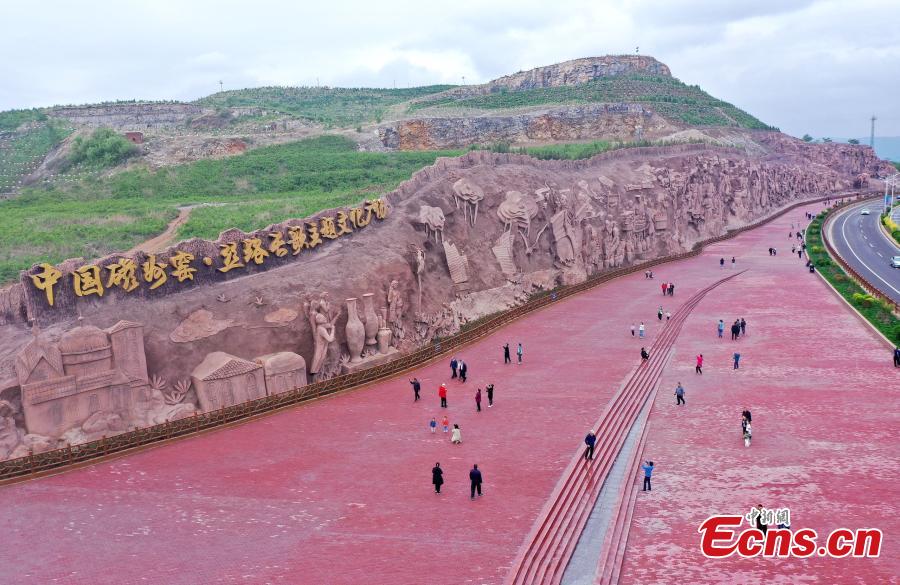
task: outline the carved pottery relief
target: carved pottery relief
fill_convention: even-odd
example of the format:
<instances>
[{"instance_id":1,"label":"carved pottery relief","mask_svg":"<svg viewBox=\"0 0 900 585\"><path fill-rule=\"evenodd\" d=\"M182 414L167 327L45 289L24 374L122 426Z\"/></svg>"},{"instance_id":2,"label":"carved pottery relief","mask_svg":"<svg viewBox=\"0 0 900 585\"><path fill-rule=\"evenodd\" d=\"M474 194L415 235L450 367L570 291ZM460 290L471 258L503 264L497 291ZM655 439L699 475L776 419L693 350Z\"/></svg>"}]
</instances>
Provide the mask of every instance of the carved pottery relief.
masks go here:
<instances>
[{"instance_id":1,"label":"carved pottery relief","mask_svg":"<svg viewBox=\"0 0 900 585\"><path fill-rule=\"evenodd\" d=\"M484 198L484 192L482 188L465 177L456 181L453 185L454 200L458 209L461 205L464 212L464 217L467 223L474 227L477 219L478 205L480 201Z\"/></svg>"}]
</instances>

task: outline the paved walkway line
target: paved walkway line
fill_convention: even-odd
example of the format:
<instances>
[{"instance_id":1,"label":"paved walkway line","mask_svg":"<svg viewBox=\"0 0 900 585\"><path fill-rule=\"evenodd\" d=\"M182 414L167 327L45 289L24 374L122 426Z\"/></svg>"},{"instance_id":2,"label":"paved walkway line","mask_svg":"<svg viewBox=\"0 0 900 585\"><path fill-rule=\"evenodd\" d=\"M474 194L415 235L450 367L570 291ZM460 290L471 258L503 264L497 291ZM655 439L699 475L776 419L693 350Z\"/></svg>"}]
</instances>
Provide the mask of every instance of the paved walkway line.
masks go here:
<instances>
[{"instance_id":1,"label":"paved walkway line","mask_svg":"<svg viewBox=\"0 0 900 585\"><path fill-rule=\"evenodd\" d=\"M637 369L610 402L596 423L599 454L592 462L583 461L580 448L575 454L511 567L506 583L510 585L543 584L559 584L579 537L609 472L645 402L654 390L683 324L691 312L710 291L745 272L741 271L714 282L691 297L674 315L650 349L650 358Z\"/></svg>"}]
</instances>

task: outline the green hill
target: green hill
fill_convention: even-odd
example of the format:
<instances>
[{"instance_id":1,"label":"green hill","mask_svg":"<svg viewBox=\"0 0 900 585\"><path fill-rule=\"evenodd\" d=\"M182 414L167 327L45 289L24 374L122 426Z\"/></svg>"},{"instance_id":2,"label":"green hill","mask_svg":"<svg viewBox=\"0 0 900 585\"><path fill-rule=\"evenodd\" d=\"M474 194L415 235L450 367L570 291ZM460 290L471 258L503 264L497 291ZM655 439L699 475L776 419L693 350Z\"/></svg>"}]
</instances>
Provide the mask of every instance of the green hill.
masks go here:
<instances>
[{"instance_id":1,"label":"green hill","mask_svg":"<svg viewBox=\"0 0 900 585\"><path fill-rule=\"evenodd\" d=\"M689 125L702 126L734 126L753 129L774 129L748 113L727 102L715 98L696 86L688 85L672 77L638 75L633 74L600 78L591 82L579 85L542 88L520 91L501 91L480 95L447 93L415 99L408 107L410 114L427 108L478 110L486 111L534 106L563 105L594 103L639 103L644 104L666 118Z\"/></svg>"},{"instance_id":2,"label":"green hill","mask_svg":"<svg viewBox=\"0 0 900 585\"><path fill-rule=\"evenodd\" d=\"M327 126L344 127L380 121L388 107L419 97L442 92L452 87L448 85L435 85L412 88L394 89L304 87L264 87L220 92L193 102L198 105L210 107L257 107L310 120Z\"/></svg>"}]
</instances>

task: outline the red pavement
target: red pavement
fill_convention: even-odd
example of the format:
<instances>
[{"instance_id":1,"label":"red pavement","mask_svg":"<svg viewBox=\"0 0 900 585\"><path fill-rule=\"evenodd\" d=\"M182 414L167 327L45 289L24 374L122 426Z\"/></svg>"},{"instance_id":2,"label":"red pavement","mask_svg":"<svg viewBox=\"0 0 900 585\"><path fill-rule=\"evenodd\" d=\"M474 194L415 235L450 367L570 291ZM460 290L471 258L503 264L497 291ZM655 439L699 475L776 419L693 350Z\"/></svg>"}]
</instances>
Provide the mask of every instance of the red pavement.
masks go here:
<instances>
[{"instance_id":1,"label":"red pavement","mask_svg":"<svg viewBox=\"0 0 900 585\"><path fill-rule=\"evenodd\" d=\"M722 276L710 253L690 261L659 267L652 283L639 274L621 279L532 315L457 354L469 363L469 383L450 382L447 361L414 372L423 381L423 401L414 404L406 377L309 404L256 421L76 471L0 489L0 516L7 546L0 547L0 583L311 583L500 583L582 437L639 358L640 340L631 340L627 326L643 319L649 329L648 348L657 329L656 307L673 311L693 293ZM698 555L695 516L742 510L757 500L792 507L795 525L849 513L842 525L882 527L886 534L885 553L897 552L890 539L900 532L890 508L896 500L897 454L887 437L897 430L896 374L887 367L889 355L814 277L802 272L787 254L769 261L766 239L784 231L777 222L719 246L752 270L710 294L687 322L662 383L672 385L679 376L688 386L688 408L673 414L662 391L653 414L646 452L660 465L652 499L639 497L622 574L630 582L749 582L762 577L775 582L785 566L797 571L808 565L752 561L704 562ZM721 364L728 341L715 350L713 324L718 302L730 308L721 316L745 316L750 326L740 376L753 385L723 385L736 379ZM448 382L451 423L460 423L464 444L452 446L447 435L428 433L427 420L440 415L436 387ZM833 561L863 576L897 574L892 556L875 561ZM746 399L754 413L755 445L745 452L737 439L739 414ZM492 381L496 384L495 407L475 413L474 388ZM476 462L485 474L485 496L469 501L467 471ZM525 365L503 365L501 344L524 342ZM707 357L703 383L692 379L694 343ZM441 495L433 494L429 469L440 460L446 482ZM660 295L659 283L672 277L677 285L674 299ZM753 377L765 363L772 378ZM770 350L767 359L757 354L751 343ZM729 578L734 566L745 572L740 580ZM880 483L880 492L857 490ZM783 279L793 294L778 289ZM667 551L682 546L681 558Z\"/></svg>"},{"instance_id":2,"label":"red pavement","mask_svg":"<svg viewBox=\"0 0 900 585\"><path fill-rule=\"evenodd\" d=\"M709 248L703 255L679 267L679 274L715 265L719 257L736 255L748 272L711 292L692 313L682 331L651 414L644 457L656 463L652 493L638 493L620 583L645 585L655 583L897 583L900 572L900 509L900 455L897 438L900 427L900 371L891 366L890 351L793 255L768 256L769 245L789 250L785 240L791 222L802 218L803 209L788 214L765 227ZM822 536L837 528L881 528L885 542L879 559L743 559L707 560L700 554L698 526L712 514L743 514L759 502L770 508L790 508L792 529L813 528ZM752 447L745 448L741 439L740 416L745 405L753 414ZM739 316L748 320L747 338L731 342L728 325ZM686 388L686 406L676 407L672 389L680 380ZM702 377L693 371L694 358L700 352L705 358ZM726 321L725 339L716 339L715 324L720 317ZM731 357L736 348L742 354L739 371L733 371Z\"/></svg>"}]
</instances>

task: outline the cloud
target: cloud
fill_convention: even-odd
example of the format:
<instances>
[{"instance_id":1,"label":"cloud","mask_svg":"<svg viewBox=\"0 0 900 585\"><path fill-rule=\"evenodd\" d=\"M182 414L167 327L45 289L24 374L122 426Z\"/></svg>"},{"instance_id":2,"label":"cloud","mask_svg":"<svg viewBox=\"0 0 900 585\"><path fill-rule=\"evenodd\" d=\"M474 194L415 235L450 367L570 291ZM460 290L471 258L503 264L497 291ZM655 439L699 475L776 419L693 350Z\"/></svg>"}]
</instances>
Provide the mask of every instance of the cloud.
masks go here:
<instances>
[{"instance_id":1,"label":"cloud","mask_svg":"<svg viewBox=\"0 0 900 585\"><path fill-rule=\"evenodd\" d=\"M26 0L4 0L4 21L11 23L0 37L0 51L8 57L0 61L0 109L119 99L192 99L217 91L220 78L227 88L267 85L329 85L397 87L438 83L477 83L520 70L583 56L639 52L652 55L669 65L675 75L791 133L842 138L867 134L869 115L878 114L880 135L900 135L900 115L894 106L900 91L900 40L894 27L872 24L900 22L900 3L895 0L766 0L723 2L719 0L509 0L432 3L410 0L302 2L256 0L251 4L234 0L162 0L135 2L45 0L39 12Z\"/></svg>"}]
</instances>

